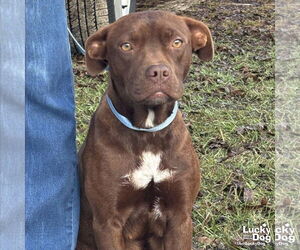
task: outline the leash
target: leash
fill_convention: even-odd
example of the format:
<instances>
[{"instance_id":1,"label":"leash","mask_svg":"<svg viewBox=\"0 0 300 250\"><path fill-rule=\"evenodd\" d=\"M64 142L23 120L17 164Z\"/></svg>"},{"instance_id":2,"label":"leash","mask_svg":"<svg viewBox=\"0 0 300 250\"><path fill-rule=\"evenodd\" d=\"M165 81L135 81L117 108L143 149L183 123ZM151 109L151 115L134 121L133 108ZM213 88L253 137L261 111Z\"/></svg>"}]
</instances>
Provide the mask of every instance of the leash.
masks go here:
<instances>
[{"instance_id":1,"label":"leash","mask_svg":"<svg viewBox=\"0 0 300 250\"><path fill-rule=\"evenodd\" d=\"M161 130L165 128L170 125L175 118L178 110L178 101L175 101L174 107L169 117L162 123L154 127L150 128L143 128L135 127L128 118L127 118L119 113L115 108L110 98L106 94L106 100L108 104L110 109L115 116L122 124L128 128L136 131L151 132L156 132Z\"/></svg>"},{"instance_id":2,"label":"leash","mask_svg":"<svg viewBox=\"0 0 300 250\"><path fill-rule=\"evenodd\" d=\"M84 49L76 39L72 33L71 32L69 28L67 27L68 32L75 44L79 50L81 54L85 55L85 50Z\"/></svg>"}]
</instances>

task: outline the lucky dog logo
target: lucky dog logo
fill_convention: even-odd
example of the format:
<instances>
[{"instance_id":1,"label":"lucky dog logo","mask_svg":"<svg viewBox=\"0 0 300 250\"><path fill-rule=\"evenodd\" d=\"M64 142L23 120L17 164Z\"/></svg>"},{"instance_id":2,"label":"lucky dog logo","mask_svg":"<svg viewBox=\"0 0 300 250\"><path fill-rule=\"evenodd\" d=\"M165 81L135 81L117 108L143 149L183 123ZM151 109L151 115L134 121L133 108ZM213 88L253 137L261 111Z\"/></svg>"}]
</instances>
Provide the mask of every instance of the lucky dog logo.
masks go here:
<instances>
[{"instance_id":1,"label":"lucky dog logo","mask_svg":"<svg viewBox=\"0 0 300 250\"><path fill-rule=\"evenodd\" d=\"M275 226L274 231L269 228L265 222L261 225L256 227L251 227L243 226L242 229L242 238L236 242L236 245L252 246L256 245L257 246L264 246L271 243L273 240L275 244L275 245L282 246L288 246L289 244L293 244L295 241L295 231L291 226L291 225L287 223L280 226Z\"/></svg>"},{"instance_id":2,"label":"lucky dog logo","mask_svg":"<svg viewBox=\"0 0 300 250\"><path fill-rule=\"evenodd\" d=\"M252 228L248 228L245 226L243 226L243 234L248 236L245 238L249 239L248 235L249 237L249 235L253 236L251 237L253 241L257 241L269 243L271 242L271 239L270 228L267 227L267 224L263 223L265 224L260 225L262 226Z\"/></svg>"}]
</instances>

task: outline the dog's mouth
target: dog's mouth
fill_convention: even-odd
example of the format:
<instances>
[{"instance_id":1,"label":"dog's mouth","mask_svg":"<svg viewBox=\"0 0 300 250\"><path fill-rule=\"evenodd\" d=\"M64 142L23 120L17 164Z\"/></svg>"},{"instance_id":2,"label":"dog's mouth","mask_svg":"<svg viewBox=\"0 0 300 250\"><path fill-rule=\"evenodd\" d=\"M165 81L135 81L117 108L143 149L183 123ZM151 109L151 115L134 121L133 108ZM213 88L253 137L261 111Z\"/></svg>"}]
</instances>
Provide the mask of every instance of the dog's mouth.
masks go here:
<instances>
[{"instance_id":1,"label":"dog's mouth","mask_svg":"<svg viewBox=\"0 0 300 250\"><path fill-rule=\"evenodd\" d=\"M177 100L182 97L183 91L183 85L178 81L168 81L163 84L154 84L151 82L146 82L142 85L132 85L135 87L131 89L129 89L128 93L130 93L131 99L136 103L141 105L150 106L155 106L165 104L165 103Z\"/></svg>"},{"instance_id":2,"label":"dog's mouth","mask_svg":"<svg viewBox=\"0 0 300 250\"><path fill-rule=\"evenodd\" d=\"M158 99L165 98L169 95L166 94L162 91L158 91L150 95L147 99Z\"/></svg>"},{"instance_id":3,"label":"dog's mouth","mask_svg":"<svg viewBox=\"0 0 300 250\"><path fill-rule=\"evenodd\" d=\"M160 90L153 93L152 93L143 100L143 103L148 106L154 106L163 104L171 100L172 98L165 92Z\"/></svg>"}]
</instances>

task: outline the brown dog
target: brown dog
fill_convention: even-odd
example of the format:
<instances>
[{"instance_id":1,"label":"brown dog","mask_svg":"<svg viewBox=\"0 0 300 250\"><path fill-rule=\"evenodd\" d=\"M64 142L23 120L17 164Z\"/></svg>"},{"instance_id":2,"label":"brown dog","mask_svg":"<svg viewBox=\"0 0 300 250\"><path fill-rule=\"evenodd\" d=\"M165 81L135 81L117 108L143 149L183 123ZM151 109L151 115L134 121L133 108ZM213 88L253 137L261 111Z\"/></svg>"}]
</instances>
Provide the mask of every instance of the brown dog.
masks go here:
<instances>
[{"instance_id":1,"label":"brown dog","mask_svg":"<svg viewBox=\"0 0 300 250\"><path fill-rule=\"evenodd\" d=\"M156 11L150 11L130 14L101 29L89 38L86 43L86 60L88 71L92 74L100 73L109 63L111 80L105 95L109 96L116 110L131 121L133 126L141 128L152 128L164 122L172 112L176 114L175 119L166 127L156 132L137 131L124 126L113 113L106 98L102 98L101 102L91 121L87 139L81 150L80 164L81 172L81 215L77 249L124 250L152 249L157 250L182 250L191 249L192 227L191 215L192 207L198 192L200 179L198 159L192 145L191 139L180 112L173 111L175 102L183 93L183 81L187 74L191 62L192 52L196 53L200 59L207 61L213 58L213 44L210 32L205 24L190 18L177 16L168 12Z\"/></svg>"}]
</instances>

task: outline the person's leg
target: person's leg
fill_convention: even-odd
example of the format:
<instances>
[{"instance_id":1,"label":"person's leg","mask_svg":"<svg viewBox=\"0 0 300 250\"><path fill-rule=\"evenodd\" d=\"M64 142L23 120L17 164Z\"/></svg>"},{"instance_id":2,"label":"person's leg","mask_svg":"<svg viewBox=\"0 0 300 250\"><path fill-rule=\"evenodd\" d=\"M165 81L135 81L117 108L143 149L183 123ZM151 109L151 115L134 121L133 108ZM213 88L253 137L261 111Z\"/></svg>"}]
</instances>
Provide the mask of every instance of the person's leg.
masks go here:
<instances>
[{"instance_id":1,"label":"person's leg","mask_svg":"<svg viewBox=\"0 0 300 250\"><path fill-rule=\"evenodd\" d=\"M76 155L73 80L72 75L70 52L67 31L64 1L58 0L26 0L26 7L26 110L26 138L25 151L26 155L25 180L26 204L25 208L26 222L25 226L26 231L25 244L27 250L54 250L75 249L78 226L79 205L78 181Z\"/></svg>"}]
</instances>

